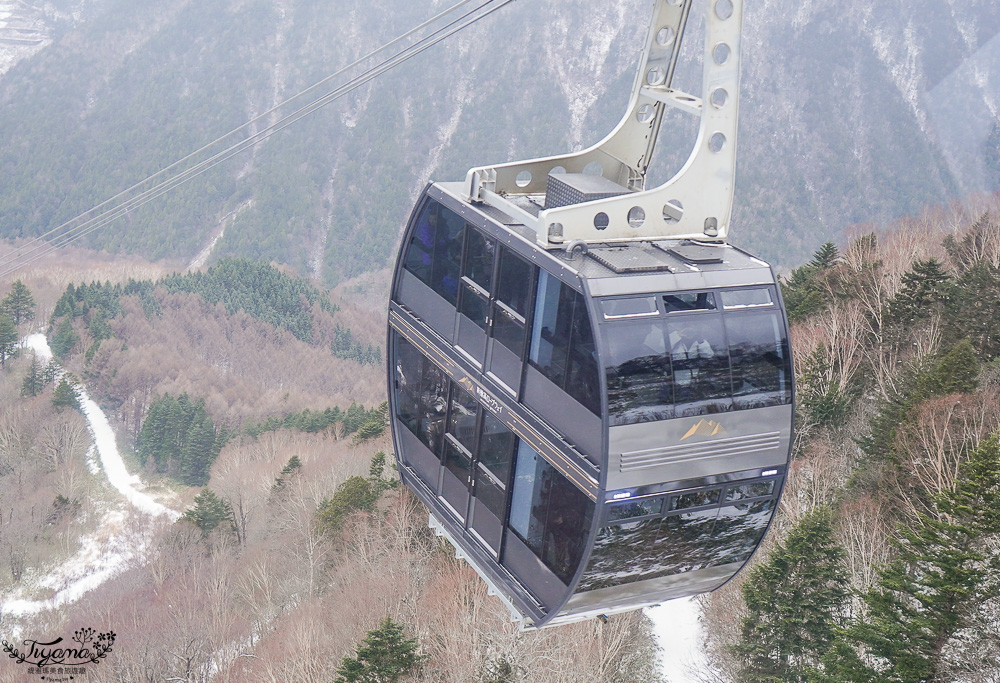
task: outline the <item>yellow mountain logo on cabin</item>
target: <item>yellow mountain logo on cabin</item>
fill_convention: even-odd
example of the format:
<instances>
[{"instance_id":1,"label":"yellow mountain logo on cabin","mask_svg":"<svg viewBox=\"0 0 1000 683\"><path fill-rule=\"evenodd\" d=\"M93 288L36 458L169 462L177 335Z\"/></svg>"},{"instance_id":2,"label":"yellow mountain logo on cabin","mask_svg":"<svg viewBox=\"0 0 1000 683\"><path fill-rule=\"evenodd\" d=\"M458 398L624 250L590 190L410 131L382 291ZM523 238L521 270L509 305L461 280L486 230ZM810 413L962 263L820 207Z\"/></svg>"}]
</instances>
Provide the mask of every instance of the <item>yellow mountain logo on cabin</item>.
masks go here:
<instances>
[{"instance_id":1,"label":"yellow mountain logo on cabin","mask_svg":"<svg viewBox=\"0 0 1000 683\"><path fill-rule=\"evenodd\" d=\"M702 419L696 424L690 428L687 432L679 441L683 441L693 436L713 436L726 433L721 423L711 420Z\"/></svg>"}]
</instances>

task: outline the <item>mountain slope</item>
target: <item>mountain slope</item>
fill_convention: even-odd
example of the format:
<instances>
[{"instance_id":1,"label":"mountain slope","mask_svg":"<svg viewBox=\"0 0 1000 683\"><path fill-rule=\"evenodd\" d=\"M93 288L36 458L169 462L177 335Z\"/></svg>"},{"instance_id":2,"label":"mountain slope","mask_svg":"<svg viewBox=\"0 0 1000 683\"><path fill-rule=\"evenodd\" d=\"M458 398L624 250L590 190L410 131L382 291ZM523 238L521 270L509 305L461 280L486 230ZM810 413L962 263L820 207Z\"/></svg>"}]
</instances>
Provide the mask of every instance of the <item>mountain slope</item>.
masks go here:
<instances>
[{"instance_id":1,"label":"mountain slope","mask_svg":"<svg viewBox=\"0 0 1000 683\"><path fill-rule=\"evenodd\" d=\"M87 239L94 248L189 260L221 234L210 257L239 256L281 261L332 284L387 263L413 200L428 178L458 179L470 165L555 153L588 144L614 126L624 106L648 10L646 3L535 0L516 3L236 158ZM793 265L849 224L903 215L958 195L997 187L1000 132L995 132L1000 55L1000 8L990 2L830 4L775 0L747 2L735 240L783 266ZM111 1L86 6L79 22L63 28L51 46L13 66L0 80L0 236L37 236L247 121L430 16L438 5L388 0L376 9L357 0L329 4L293 0ZM688 147L660 144L663 166L676 167ZM697 89L698 75L681 71L681 86ZM686 48L687 62L698 52L695 39Z\"/></svg>"}]
</instances>

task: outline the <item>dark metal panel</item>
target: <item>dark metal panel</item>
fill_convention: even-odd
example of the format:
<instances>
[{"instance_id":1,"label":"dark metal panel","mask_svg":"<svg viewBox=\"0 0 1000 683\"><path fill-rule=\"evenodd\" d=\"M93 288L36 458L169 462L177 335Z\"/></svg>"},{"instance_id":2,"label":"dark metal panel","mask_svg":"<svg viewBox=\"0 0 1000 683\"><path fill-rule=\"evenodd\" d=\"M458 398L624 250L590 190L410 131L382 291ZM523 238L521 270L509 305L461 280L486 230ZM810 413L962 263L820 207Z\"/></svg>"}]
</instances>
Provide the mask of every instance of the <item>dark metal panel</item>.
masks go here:
<instances>
[{"instance_id":1,"label":"dark metal panel","mask_svg":"<svg viewBox=\"0 0 1000 683\"><path fill-rule=\"evenodd\" d=\"M533 410L544 420L552 425L572 445L599 468L603 468L606 459L603 451L602 424L601 419L571 397L529 364L525 374L524 403Z\"/></svg>"},{"instance_id":2,"label":"dark metal panel","mask_svg":"<svg viewBox=\"0 0 1000 683\"><path fill-rule=\"evenodd\" d=\"M501 563L514 576L545 606L547 612L566 600L568 588L514 533L507 530L503 557Z\"/></svg>"},{"instance_id":3,"label":"dark metal panel","mask_svg":"<svg viewBox=\"0 0 1000 683\"><path fill-rule=\"evenodd\" d=\"M410 467L432 491L437 491L440 467L440 459L428 449L411 431L397 421L397 433L399 454L404 464Z\"/></svg>"},{"instance_id":4,"label":"dark metal panel","mask_svg":"<svg viewBox=\"0 0 1000 683\"><path fill-rule=\"evenodd\" d=\"M500 343L494 342L491 346L491 352L489 372L512 391L516 395L519 388L522 366L521 358L510 351L507 347Z\"/></svg>"},{"instance_id":5,"label":"dark metal panel","mask_svg":"<svg viewBox=\"0 0 1000 683\"><path fill-rule=\"evenodd\" d=\"M791 435L792 405L771 407L611 427L609 431L609 458L607 470L607 490L630 488L658 482L701 478L721 473L785 465L788 459Z\"/></svg>"},{"instance_id":6,"label":"dark metal panel","mask_svg":"<svg viewBox=\"0 0 1000 683\"><path fill-rule=\"evenodd\" d=\"M397 296L397 300L409 309L432 329L450 343L454 341L454 334L456 314L455 307L437 294L433 290L407 271L401 269Z\"/></svg>"},{"instance_id":7,"label":"dark metal panel","mask_svg":"<svg viewBox=\"0 0 1000 683\"><path fill-rule=\"evenodd\" d=\"M594 297L690 290L724 287L774 284L774 278L770 268L762 263L761 267L733 270L679 272L675 274L662 272L653 274L644 274L628 276L596 278L588 280L589 291Z\"/></svg>"},{"instance_id":8,"label":"dark metal panel","mask_svg":"<svg viewBox=\"0 0 1000 683\"><path fill-rule=\"evenodd\" d=\"M481 367L486 353L487 336L484 331L479 326L464 315L459 314L458 319L458 337L456 346L466 353L472 361Z\"/></svg>"}]
</instances>

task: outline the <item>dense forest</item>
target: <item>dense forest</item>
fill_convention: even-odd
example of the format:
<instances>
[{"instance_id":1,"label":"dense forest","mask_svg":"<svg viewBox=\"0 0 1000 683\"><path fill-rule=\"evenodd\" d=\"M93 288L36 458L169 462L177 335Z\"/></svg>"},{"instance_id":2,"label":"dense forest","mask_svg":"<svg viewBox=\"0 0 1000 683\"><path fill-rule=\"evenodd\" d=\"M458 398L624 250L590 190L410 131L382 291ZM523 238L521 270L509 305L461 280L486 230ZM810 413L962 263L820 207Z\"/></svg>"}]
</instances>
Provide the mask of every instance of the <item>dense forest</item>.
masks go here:
<instances>
[{"instance_id":1,"label":"dense forest","mask_svg":"<svg viewBox=\"0 0 1000 683\"><path fill-rule=\"evenodd\" d=\"M859 234L842 247L824 244L809 263L793 271L782 286L792 325L798 384L794 458L775 532L751 571L704 601L714 673L703 680L760 681L944 681L983 682L1000 680L1000 641L996 627L1000 612L1000 340L1000 206L993 200L963 209L933 210L885 230Z\"/></svg>"}]
</instances>

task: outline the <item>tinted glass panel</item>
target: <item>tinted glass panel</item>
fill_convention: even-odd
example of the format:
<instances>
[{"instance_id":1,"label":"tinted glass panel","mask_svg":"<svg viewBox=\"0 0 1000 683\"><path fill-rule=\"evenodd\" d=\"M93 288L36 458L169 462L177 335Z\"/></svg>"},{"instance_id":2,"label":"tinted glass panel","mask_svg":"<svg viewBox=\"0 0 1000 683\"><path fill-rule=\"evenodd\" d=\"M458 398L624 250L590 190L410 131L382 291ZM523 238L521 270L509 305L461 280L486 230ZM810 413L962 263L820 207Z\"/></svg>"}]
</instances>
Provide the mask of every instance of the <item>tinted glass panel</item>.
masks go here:
<instances>
[{"instance_id":1,"label":"tinted glass panel","mask_svg":"<svg viewBox=\"0 0 1000 683\"><path fill-rule=\"evenodd\" d=\"M765 481L733 487L727 490L725 498L726 503L749 498L768 496L774 495L775 481Z\"/></svg>"},{"instance_id":2,"label":"tinted glass panel","mask_svg":"<svg viewBox=\"0 0 1000 683\"><path fill-rule=\"evenodd\" d=\"M468 485L471 475L471 458L468 452L449 435L445 440L445 451L444 464L447 469L461 482ZM459 512L464 514L464 510Z\"/></svg>"},{"instance_id":3,"label":"tinted glass panel","mask_svg":"<svg viewBox=\"0 0 1000 683\"><path fill-rule=\"evenodd\" d=\"M678 510L709 505L715 505L719 502L721 490L717 489L707 490L697 491L680 495L671 499L670 510Z\"/></svg>"},{"instance_id":4,"label":"tinted glass panel","mask_svg":"<svg viewBox=\"0 0 1000 683\"><path fill-rule=\"evenodd\" d=\"M660 565L664 558L663 535L661 529L662 519L656 518L604 527L599 531L586 572L578 585L578 590L585 591L623 584L667 573Z\"/></svg>"},{"instance_id":5,"label":"tinted glass panel","mask_svg":"<svg viewBox=\"0 0 1000 683\"><path fill-rule=\"evenodd\" d=\"M773 499L749 503L744 503L721 508L713 534L712 552L706 559L706 566L714 566L736 562L742 562L749 558L762 536L771 517L774 505Z\"/></svg>"},{"instance_id":6,"label":"tinted glass panel","mask_svg":"<svg viewBox=\"0 0 1000 683\"><path fill-rule=\"evenodd\" d=\"M434 453L440 455L440 444L444 431L449 381L444 374L405 339L398 337L396 347L396 361L397 414L401 421Z\"/></svg>"},{"instance_id":7,"label":"tinted glass panel","mask_svg":"<svg viewBox=\"0 0 1000 683\"><path fill-rule=\"evenodd\" d=\"M789 379L791 375L789 358L782 321L776 312L726 316L726 327L729 340L733 371L733 384L734 406L738 409L744 409L780 405L790 402L791 395Z\"/></svg>"},{"instance_id":8,"label":"tinted glass panel","mask_svg":"<svg viewBox=\"0 0 1000 683\"><path fill-rule=\"evenodd\" d=\"M478 504L481 504L492 513L497 520L503 519L504 510L506 499L506 488L501 486L492 478L480 470L477 474L475 490L475 496Z\"/></svg>"},{"instance_id":9,"label":"tinted glass panel","mask_svg":"<svg viewBox=\"0 0 1000 683\"><path fill-rule=\"evenodd\" d=\"M435 202L427 202L418 219L405 257L405 268L452 304L456 305L458 290L460 265L462 250L464 222L459 216Z\"/></svg>"},{"instance_id":10,"label":"tinted glass panel","mask_svg":"<svg viewBox=\"0 0 1000 683\"><path fill-rule=\"evenodd\" d=\"M574 320L571 331L569 362L565 388L567 393L595 414L600 414L600 390L596 349L594 338L587 310L583 296L575 292L575 307Z\"/></svg>"},{"instance_id":11,"label":"tinted glass panel","mask_svg":"<svg viewBox=\"0 0 1000 683\"><path fill-rule=\"evenodd\" d=\"M514 354L520 361L523 357L525 334L524 320L515 313L510 311L501 305L496 305L494 315L493 336L496 341L502 344Z\"/></svg>"},{"instance_id":12,"label":"tinted glass panel","mask_svg":"<svg viewBox=\"0 0 1000 683\"><path fill-rule=\"evenodd\" d=\"M451 405L451 410L448 422L448 432L470 453L474 451L479 404L471 394L457 386L453 386Z\"/></svg>"},{"instance_id":13,"label":"tinted glass panel","mask_svg":"<svg viewBox=\"0 0 1000 683\"><path fill-rule=\"evenodd\" d=\"M544 271L540 271L531 340L530 359L547 378L560 386L564 386L569 345L569 336L573 312L573 291Z\"/></svg>"},{"instance_id":14,"label":"tinted glass panel","mask_svg":"<svg viewBox=\"0 0 1000 683\"><path fill-rule=\"evenodd\" d=\"M664 498L652 498L619 503L609 504L607 507L607 521L613 521L661 513L663 508Z\"/></svg>"},{"instance_id":15,"label":"tinted glass panel","mask_svg":"<svg viewBox=\"0 0 1000 683\"><path fill-rule=\"evenodd\" d=\"M499 280L496 298L521 317L526 318L529 299L532 273L530 264L526 261L510 251L502 250Z\"/></svg>"},{"instance_id":16,"label":"tinted glass panel","mask_svg":"<svg viewBox=\"0 0 1000 683\"><path fill-rule=\"evenodd\" d=\"M488 238L478 231L470 227L467 231L467 247L463 275L480 286L484 290L489 292L491 285L493 270L493 263L496 249L494 240Z\"/></svg>"},{"instance_id":17,"label":"tinted glass panel","mask_svg":"<svg viewBox=\"0 0 1000 683\"><path fill-rule=\"evenodd\" d=\"M582 295L545 272L540 271L531 339L530 360L546 377L595 414L600 413L600 401L595 342L585 302Z\"/></svg>"},{"instance_id":18,"label":"tinted glass panel","mask_svg":"<svg viewBox=\"0 0 1000 683\"><path fill-rule=\"evenodd\" d=\"M772 290L769 288L759 288L757 289L745 289L721 292L723 308L727 310L732 309L749 308L770 306L774 304Z\"/></svg>"},{"instance_id":19,"label":"tinted glass panel","mask_svg":"<svg viewBox=\"0 0 1000 683\"><path fill-rule=\"evenodd\" d=\"M569 582L578 567L590 528L594 505L590 500L524 442L520 442L512 491L510 527L551 571L565 583Z\"/></svg>"},{"instance_id":20,"label":"tinted glass panel","mask_svg":"<svg viewBox=\"0 0 1000 683\"><path fill-rule=\"evenodd\" d=\"M606 370L608 391L608 405L610 425L621 425L660 420L673 417L673 387L670 360L666 352L666 343L662 321L641 322L637 321L605 327L609 360Z\"/></svg>"},{"instance_id":21,"label":"tinted glass panel","mask_svg":"<svg viewBox=\"0 0 1000 683\"><path fill-rule=\"evenodd\" d=\"M501 482L505 485L509 478L514 445L516 437L507 427L488 411L483 420L483 431L479 451L479 463L488 470Z\"/></svg>"},{"instance_id":22,"label":"tinted glass panel","mask_svg":"<svg viewBox=\"0 0 1000 683\"><path fill-rule=\"evenodd\" d=\"M486 328L489 306L487 293L479 289L477 285L465 278L462 278L462 292L460 308L461 313L485 331Z\"/></svg>"},{"instance_id":23,"label":"tinted glass panel","mask_svg":"<svg viewBox=\"0 0 1000 683\"><path fill-rule=\"evenodd\" d=\"M431 285L434 249L436 241L436 231L439 219L440 205L432 201L426 204L417 220L417 224L406 253L405 268L426 284Z\"/></svg>"},{"instance_id":24,"label":"tinted glass panel","mask_svg":"<svg viewBox=\"0 0 1000 683\"><path fill-rule=\"evenodd\" d=\"M773 480L734 485L728 488L724 503L719 489L686 492L671 499L672 505L687 508L681 512L669 512L667 516L609 525L599 532L590 561L579 585L581 590L591 590L726 564L746 561L759 542L773 513L775 502L773 498L734 504L728 498L745 494L773 496L778 483ZM644 512L646 507L629 509L629 505L646 501L631 501L614 505L617 509L608 511L609 522L619 515Z\"/></svg>"},{"instance_id":25,"label":"tinted glass panel","mask_svg":"<svg viewBox=\"0 0 1000 683\"><path fill-rule=\"evenodd\" d=\"M674 395L677 406L675 414L679 417L721 412L731 408L731 384L729 356L721 315L694 315L667 320L667 338L670 348L673 367Z\"/></svg>"},{"instance_id":26,"label":"tinted glass panel","mask_svg":"<svg viewBox=\"0 0 1000 683\"><path fill-rule=\"evenodd\" d=\"M615 299L606 299L601 301L602 311L605 319L615 319L635 317L645 317L658 315L655 297L643 297L641 298Z\"/></svg>"},{"instance_id":27,"label":"tinted glass panel","mask_svg":"<svg viewBox=\"0 0 1000 683\"><path fill-rule=\"evenodd\" d=\"M716 310L715 294L710 292L699 292L695 293L669 294L662 296L666 313L703 310Z\"/></svg>"}]
</instances>

